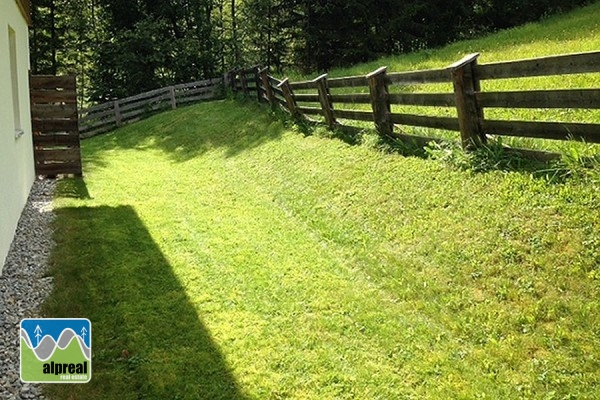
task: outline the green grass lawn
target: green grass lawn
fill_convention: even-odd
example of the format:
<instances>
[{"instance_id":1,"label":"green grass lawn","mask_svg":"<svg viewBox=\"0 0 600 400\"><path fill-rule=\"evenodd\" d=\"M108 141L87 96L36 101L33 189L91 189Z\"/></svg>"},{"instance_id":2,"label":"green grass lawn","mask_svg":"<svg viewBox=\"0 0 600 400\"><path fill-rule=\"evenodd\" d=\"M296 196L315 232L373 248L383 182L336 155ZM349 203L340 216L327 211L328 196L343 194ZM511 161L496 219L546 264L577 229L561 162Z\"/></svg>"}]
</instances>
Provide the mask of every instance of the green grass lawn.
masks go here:
<instances>
[{"instance_id":1,"label":"green grass lawn","mask_svg":"<svg viewBox=\"0 0 600 400\"><path fill-rule=\"evenodd\" d=\"M383 66L388 66L388 73L446 67L459 60L465 55L478 52L480 64L503 61L600 50L600 1L593 4L563 15L554 16L544 20L471 40L462 41L437 49L429 49L405 55L387 57L348 68L338 68L329 72L330 77L365 75ZM482 91L501 91L600 88L600 73L559 76L482 81ZM548 109L503 109L489 108L485 110L485 118L505 120L546 121L600 123L600 110ZM513 146L561 152L572 145L559 141L505 137L503 142ZM456 117L455 107L394 106L392 112L451 117ZM424 92L453 93L452 83L402 86L392 85L389 90L394 93L407 92ZM425 136L460 139L459 133L409 126L396 126L396 132ZM370 110L370 105L334 104L334 108L347 109ZM288 72L292 81L315 78L319 73L305 76L293 71ZM332 93L347 93L368 92L367 88L331 89ZM346 124L362 127L372 127L373 123L353 121L341 121Z\"/></svg>"},{"instance_id":2,"label":"green grass lawn","mask_svg":"<svg viewBox=\"0 0 600 400\"><path fill-rule=\"evenodd\" d=\"M55 249L52 258L55 291L44 306L47 317L88 317L93 323L93 380L86 385L46 385L51 399L345 399L534 398L539 399L600 398L600 194L598 177L549 182L524 170L478 173L448 166L439 161L381 151L368 140L357 146L317 134L307 134L269 114L264 106L225 100L171 111L83 142L84 181L61 180L56 198Z\"/></svg>"}]
</instances>

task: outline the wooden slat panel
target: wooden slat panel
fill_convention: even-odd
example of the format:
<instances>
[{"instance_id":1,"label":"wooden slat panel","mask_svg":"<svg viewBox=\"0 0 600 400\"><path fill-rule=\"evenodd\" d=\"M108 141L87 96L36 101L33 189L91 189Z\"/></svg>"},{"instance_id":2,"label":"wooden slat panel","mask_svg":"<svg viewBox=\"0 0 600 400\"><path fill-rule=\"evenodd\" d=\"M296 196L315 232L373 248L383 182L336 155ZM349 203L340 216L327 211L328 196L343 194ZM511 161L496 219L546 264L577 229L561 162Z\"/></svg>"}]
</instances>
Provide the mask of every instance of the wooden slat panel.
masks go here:
<instances>
[{"instance_id":1,"label":"wooden slat panel","mask_svg":"<svg viewBox=\"0 0 600 400\"><path fill-rule=\"evenodd\" d=\"M349 110L340 110L338 109L333 111L334 116L337 118L354 120L369 121L373 122L373 113L369 112Z\"/></svg>"},{"instance_id":2,"label":"wooden slat panel","mask_svg":"<svg viewBox=\"0 0 600 400\"><path fill-rule=\"evenodd\" d=\"M123 121L139 116L148 112L150 112L154 110L152 109L147 109L149 110L144 109L138 110L140 109L137 109L124 114L122 114L122 119Z\"/></svg>"},{"instance_id":3,"label":"wooden slat panel","mask_svg":"<svg viewBox=\"0 0 600 400\"><path fill-rule=\"evenodd\" d=\"M306 107L297 107L297 110L304 114L311 115L322 115L323 113L321 109L320 108Z\"/></svg>"},{"instance_id":4,"label":"wooden slat panel","mask_svg":"<svg viewBox=\"0 0 600 400\"><path fill-rule=\"evenodd\" d=\"M514 61L483 64L477 66L476 71L477 77L482 80L491 79L499 79L525 77L570 74L596 72L600 72L600 50L595 52L581 53L537 58Z\"/></svg>"},{"instance_id":5,"label":"wooden slat panel","mask_svg":"<svg viewBox=\"0 0 600 400\"><path fill-rule=\"evenodd\" d=\"M327 84L329 88L352 87L359 87L364 86L364 87L368 86L368 79L364 76L349 76L351 77L328 78Z\"/></svg>"},{"instance_id":6,"label":"wooden slat panel","mask_svg":"<svg viewBox=\"0 0 600 400\"><path fill-rule=\"evenodd\" d=\"M30 75L30 89L55 89L60 88L68 90L76 90L76 85L75 76L63 76L41 75Z\"/></svg>"},{"instance_id":7,"label":"wooden slat panel","mask_svg":"<svg viewBox=\"0 0 600 400\"><path fill-rule=\"evenodd\" d=\"M89 113L84 116L79 121L84 122L101 118L108 116L113 116L115 115L115 111L113 106L111 106L108 110L100 112Z\"/></svg>"},{"instance_id":8,"label":"wooden slat panel","mask_svg":"<svg viewBox=\"0 0 600 400\"><path fill-rule=\"evenodd\" d=\"M122 105L132 102L153 97L158 97L162 95L170 95L170 88L166 88L162 88L142 93L137 95L131 96L118 100L119 104Z\"/></svg>"},{"instance_id":9,"label":"wooden slat panel","mask_svg":"<svg viewBox=\"0 0 600 400\"><path fill-rule=\"evenodd\" d=\"M220 78L214 78L216 79L211 79L192 82L174 85L175 90L179 90L188 88L211 87L215 87L222 83L222 79Z\"/></svg>"},{"instance_id":10,"label":"wooden slat panel","mask_svg":"<svg viewBox=\"0 0 600 400\"><path fill-rule=\"evenodd\" d=\"M177 100L178 103L183 103L196 101L207 100L215 99L216 97L212 94L206 94L202 95L182 98Z\"/></svg>"},{"instance_id":11,"label":"wooden slat panel","mask_svg":"<svg viewBox=\"0 0 600 400\"><path fill-rule=\"evenodd\" d=\"M74 148L56 149L35 149L35 158L36 162L41 163L46 163L47 161L54 162L71 162L80 160L80 150L79 146Z\"/></svg>"},{"instance_id":12,"label":"wooden slat panel","mask_svg":"<svg viewBox=\"0 0 600 400\"><path fill-rule=\"evenodd\" d=\"M77 118L77 104L54 105L38 104L33 104L31 107L31 112L32 118Z\"/></svg>"},{"instance_id":13,"label":"wooden slat panel","mask_svg":"<svg viewBox=\"0 0 600 400\"><path fill-rule=\"evenodd\" d=\"M291 82L289 83L290 87L294 90L310 89L314 89L318 88L316 82L312 81L302 81L300 82Z\"/></svg>"},{"instance_id":14,"label":"wooden slat panel","mask_svg":"<svg viewBox=\"0 0 600 400\"><path fill-rule=\"evenodd\" d=\"M455 98L454 94L448 93L402 93L398 94L389 94L390 103L400 105L416 105L427 106L450 107L455 106Z\"/></svg>"},{"instance_id":15,"label":"wooden slat panel","mask_svg":"<svg viewBox=\"0 0 600 400\"><path fill-rule=\"evenodd\" d=\"M135 109L144 108L149 106L153 104L159 104L168 102L170 99L170 94L164 94L159 96L158 96L137 101L136 102L128 103L125 105L121 105L119 108L121 112Z\"/></svg>"},{"instance_id":16,"label":"wooden slat panel","mask_svg":"<svg viewBox=\"0 0 600 400\"><path fill-rule=\"evenodd\" d=\"M443 117L434 117L417 115L407 114L391 114L391 122L402 125L417 126L456 131L460 131L458 120L457 118Z\"/></svg>"},{"instance_id":17,"label":"wooden slat panel","mask_svg":"<svg viewBox=\"0 0 600 400\"><path fill-rule=\"evenodd\" d=\"M161 102L163 103L158 103L148 107L144 107L143 109L135 109L132 111L122 114L122 120L124 121L144 114L153 112L166 109L170 109L170 102Z\"/></svg>"},{"instance_id":18,"label":"wooden slat panel","mask_svg":"<svg viewBox=\"0 0 600 400\"><path fill-rule=\"evenodd\" d=\"M570 138L581 139L591 143L600 143L600 124L567 123L553 122L508 121L484 120L482 124L483 129L486 134L490 134L539 138L566 140Z\"/></svg>"},{"instance_id":19,"label":"wooden slat panel","mask_svg":"<svg viewBox=\"0 0 600 400\"><path fill-rule=\"evenodd\" d=\"M189 96L197 94L207 93L211 93L216 91L216 87L212 86L206 86L208 87L191 88L189 89L176 91L176 97L185 96Z\"/></svg>"},{"instance_id":20,"label":"wooden slat panel","mask_svg":"<svg viewBox=\"0 0 600 400\"><path fill-rule=\"evenodd\" d=\"M97 112L103 111L107 109L112 109L113 107L112 101L107 103L104 103L93 106L86 109L81 110L81 114L91 114Z\"/></svg>"},{"instance_id":21,"label":"wooden slat panel","mask_svg":"<svg viewBox=\"0 0 600 400\"><path fill-rule=\"evenodd\" d=\"M34 146L50 146L73 145L77 145L79 142L79 137L78 132L74 134L62 134L40 135L34 135L33 140Z\"/></svg>"},{"instance_id":22,"label":"wooden slat panel","mask_svg":"<svg viewBox=\"0 0 600 400\"><path fill-rule=\"evenodd\" d=\"M75 90L64 90L60 91L56 90L47 90L33 89L30 93L31 102L36 104L45 103L60 103L58 102L73 104L77 104L77 96Z\"/></svg>"},{"instance_id":23,"label":"wooden slat panel","mask_svg":"<svg viewBox=\"0 0 600 400\"><path fill-rule=\"evenodd\" d=\"M43 175L54 175L70 173L81 175L80 141L78 125L78 119L77 100L74 76L30 76L30 93L34 156L36 173Z\"/></svg>"},{"instance_id":24,"label":"wooden slat panel","mask_svg":"<svg viewBox=\"0 0 600 400\"><path fill-rule=\"evenodd\" d=\"M329 97L331 97L332 102L337 103L342 103L363 104L371 104L371 98L369 94L334 94Z\"/></svg>"},{"instance_id":25,"label":"wooden slat panel","mask_svg":"<svg viewBox=\"0 0 600 400\"><path fill-rule=\"evenodd\" d=\"M48 120L32 119L32 131L49 132L76 131L78 128L78 124L77 120L73 119L64 119L62 120L58 119Z\"/></svg>"},{"instance_id":26,"label":"wooden slat panel","mask_svg":"<svg viewBox=\"0 0 600 400\"><path fill-rule=\"evenodd\" d=\"M319 102L320 100L319 95L317 94L294 94L294 97L297 102Z\"/></svg>"},{"instance_id":27,"label":"wooden slat panel","mask_svg":"<svg viewBox=\"0 0 600 400\"><path fill-rule=\"evenodd\" d=\"M517 108L577 108L600 109L600 89L576 89L572 90L541 90L505 92L482 92L476 93L476 98L479 106L484 107Z\"/></svg>"},{"instance_id":28,"label":"wooden slat panel","mask_svg":"<svg viewBox=\"0 0 600 400\"><path fill-rule=\"evenodd\" d=\"M80 175L82 172L82 168L80 163L57 163L59 164L54 164L36 165L36 173L39 175L50 175L69 174L73 174Z\"/></svg>"},{"instance_id":29,"label":"wooden slat panel","mask_svg":"<svg viewBox=\"0 0 600 400\"><path fill-rule=\"evenodd\" d=\"M447 69L432 69L430 70L421 70L404 72L394 73L390 73L387 75L389 83L396 84L426 83L434 83L451 82L451 72Z\"/></svg>"}]
</instances>

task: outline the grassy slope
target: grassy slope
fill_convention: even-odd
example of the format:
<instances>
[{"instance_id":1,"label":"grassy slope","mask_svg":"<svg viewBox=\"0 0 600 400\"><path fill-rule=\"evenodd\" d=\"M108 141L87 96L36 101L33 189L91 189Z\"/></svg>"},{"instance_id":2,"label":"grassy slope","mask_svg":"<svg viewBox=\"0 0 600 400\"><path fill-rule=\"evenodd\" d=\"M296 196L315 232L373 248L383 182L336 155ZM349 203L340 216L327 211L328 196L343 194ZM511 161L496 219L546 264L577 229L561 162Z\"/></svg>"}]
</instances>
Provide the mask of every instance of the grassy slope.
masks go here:
<instances>
[{"instance_id":1,"label":"grassy slope","mask_svg":"<svg viewBox=\"0 0 600 400\"><path fill-rule=\"evenodd\" d=\"M334 69L330 73L331 77L366 74L384 65L392 72L446 67L466 55L478 51L481 55L478 62L485 63L589 51L598 51L600 47L600 1L596 3L564 15L552 17L542 21L503 31L477 39L458 42L439 49L430 49L406 55L388 57L347 68ZM556 77L548 77L491 81L483 81L482 88L486 91L504 91L534 89L600 88L600 73ZM550 110L546 109L510 109L486 109L486 116L491 119L553 121L600 123L600 112L589 110L576 111L571 109ZM558 141L504 138L509 143L527 147L561 151L570 146ZM456 116L454 108L410 107L393 106L393 111L427 115ZM434 85L415 85L408 87L391 87L392 92L410 91L425 92L452 92L452 84L436 84ZM407 133L457 138L459 133L451 133L429 129L408 127L397 127ZM368 127L373 125L366 123L349 122L350 124ZM291 72L292 79L303 79L312 77L303 77Z\"/></svg>"},{"instance_id":2,"label":"grassy slope","mask_svg":"<svg viewBox=\"0 0 600 400\"><path fill-rule=\"evenodd\" d=\"M63 180L57 200L56 247L53 258L56 289L45 310L53 317L89 317L94 325L94 378L88 385L56 385L46 388L55 398L130 399L177 399L476 398L595 398L600 380L600 235L599 194L597 184L550 184L522 172L477 174L450 169L435 161L383 153L367 146L350 146L338 140L302 134L271 118L261 106L224 101L178 109L84 142L85 185Z\"/></svg>"}]
</instances>

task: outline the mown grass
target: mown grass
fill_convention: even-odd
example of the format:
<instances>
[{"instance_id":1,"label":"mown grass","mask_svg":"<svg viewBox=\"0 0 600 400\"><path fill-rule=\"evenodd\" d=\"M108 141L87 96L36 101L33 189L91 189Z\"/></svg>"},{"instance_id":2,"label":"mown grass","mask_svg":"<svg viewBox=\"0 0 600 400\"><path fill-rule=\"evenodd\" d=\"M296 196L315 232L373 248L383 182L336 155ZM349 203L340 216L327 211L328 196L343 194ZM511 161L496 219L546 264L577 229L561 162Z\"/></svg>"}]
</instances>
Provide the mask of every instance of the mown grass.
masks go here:
<instances>
[{"instance_id":1,"label":"mown grass","mask_svg":"<svg viewBox=\"0 0 600 400\"><path fill-rule=\"evenodd\" d=\"M502 61L599 50L600 46L600 1L582 8L567 14L550 17L539 22L503 31L476 39L458 42L439 49L429 49L405 55L387 57L348 68L339 68L328 72L330 77L364 75L382 66L388 66L388 72L397 72L446 67L468 54L480 52L479 63L488 63ZM482 91L505 91L547 89L600 88L600 73L561 76L495 80L482 82ZM600 123L600 112L593 110L555 109L486 109L485 114L488 119ZM558 141L506 137L504 143L521 147L563 152L574 144ZM456 116L455 108L434 107L392 106L393 112L452 117ZM452 84L426 84L428 85L392 86L390 90L394 92L430 92L453 93ZM398 126L397 131L410 134L458 139L459 133L415 127ZM292 71L288 71L292 81L313 78L319 73L307 77ZM345 105L337 104L338 108L371 110L368 105ZM332 89L332 93L353 92L366 92L367 88L361 89ZM344 121L344 123L371 129L373 124L353 121Z\"/></svg>"},{"instance_id":2,"label":"mown grass","mask_svg":"<svg viewBox=\"0 0 600 400\"><path fill-rule=\"evenodd\" d=\"M225 100L172 111L83 142L85 181L61 180L56 200L56 247L52 259L56 287L44 310L49 317L89 317L93 325L93 381L86 385L56 385L45 388L52 399L278 399L597 398L600 381L600 228L598 178L593 170L587 178L550 182L524 170L477 173L428 159L382 151L376 139L363 138L362 145L351 145L281 121L256 104Z\"/></svg>"}]
</instances>

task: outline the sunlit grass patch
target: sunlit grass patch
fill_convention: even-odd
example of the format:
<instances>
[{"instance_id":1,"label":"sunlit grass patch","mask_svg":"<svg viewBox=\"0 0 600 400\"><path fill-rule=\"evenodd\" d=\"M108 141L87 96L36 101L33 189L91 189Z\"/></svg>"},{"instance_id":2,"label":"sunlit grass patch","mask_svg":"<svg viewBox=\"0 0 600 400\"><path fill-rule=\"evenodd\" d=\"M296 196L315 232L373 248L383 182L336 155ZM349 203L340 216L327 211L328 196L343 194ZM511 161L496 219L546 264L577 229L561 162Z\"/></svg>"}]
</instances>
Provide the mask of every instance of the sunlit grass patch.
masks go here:
<instances>
[{"instance_id":1,"label":"sunlit grass patch","mask_svg":"<svg viewBox=\"0 0 600 400\"><path fill-rule=\"evenodd\" d=\"M446 162L385 151L375 135L367 133L353 145L334 139L322 128L304 130L268 114L266 107L229 100L174 110L83 142L84 182L61 181L55 203L57 214L53 267L56 289L44 309L49 317L90 317L94 327L94 378L90 384L46 387L52 398L132 399L143 398L213 399L466 398L593 398L600 383L600 251L597 174L551 181L524 168L473 169L473 160L466 160L467 168L448 167Z\"/></svg>"}]
</instances>

